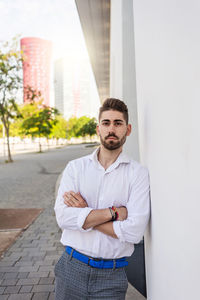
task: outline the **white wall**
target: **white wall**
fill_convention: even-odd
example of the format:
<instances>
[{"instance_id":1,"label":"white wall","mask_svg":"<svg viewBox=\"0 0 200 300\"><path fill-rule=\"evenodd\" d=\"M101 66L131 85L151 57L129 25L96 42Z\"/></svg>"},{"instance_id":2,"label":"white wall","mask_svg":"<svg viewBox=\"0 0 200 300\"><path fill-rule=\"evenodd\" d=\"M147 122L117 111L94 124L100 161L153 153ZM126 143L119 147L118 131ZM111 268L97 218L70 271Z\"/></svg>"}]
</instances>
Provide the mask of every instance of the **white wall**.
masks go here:
<instances>
[{"instance_id":1,"label":"white wall","mask_svg":"<svg viewBox=\"0 0 200 300\"><path fill-rule=\"evenodd\" d=\"M199 173L200 167L200 108L200 0L170 0L166 1L156 0L134 0L135 49L136 53L136 71L140 151L141 161L149 167L151 184L152 214L151 223L146 238L146 259L148 300L177 300L200 299L199 285L200 271L200 236L199 232L200 224L200 177Z\"/></svg>"},{"instance_id":2,"label":"white wall","mask_svg":"<svg viewBox=\"0 0 200 300\"><path fill-rule=\"evenodd\" d=\"M122 99L123 95L123 91L122 78L123 74L122 69L122 63L123 65L122 58L122 0L111 0L111 5L110 20L111 24L110 33L110 96L116 98Z\"/></svg>"},{"instance_id":3,"label":"white wall","mask_svg":"<svg viewBox=\"0 0 200 300\"><path fill-rule=\"evenodd\" d=\"M136 94L135 71L134 39L133 22L133 5L132 0L111 0L111 27L110 70L110 96L123 100L127 105L129 110L130 122L133 128L131 136L128 137L124 148L128 155L132 157L136 160L139 160L138 135L137 107Z\"/></svg>"}]
</instances>

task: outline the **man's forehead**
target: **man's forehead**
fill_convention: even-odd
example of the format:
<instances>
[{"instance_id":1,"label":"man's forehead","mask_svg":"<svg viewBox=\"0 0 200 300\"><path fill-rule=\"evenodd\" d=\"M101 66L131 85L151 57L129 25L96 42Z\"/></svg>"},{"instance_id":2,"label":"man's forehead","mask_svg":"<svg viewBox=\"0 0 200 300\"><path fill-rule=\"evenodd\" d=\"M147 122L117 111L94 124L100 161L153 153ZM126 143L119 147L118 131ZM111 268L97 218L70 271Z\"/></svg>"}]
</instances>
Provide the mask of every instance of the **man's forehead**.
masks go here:
<instances>
[{"instance_id":1,"label":"man's forehead","mask_svg":"<svg viewBox=\"0 0 200 300\"><path fill-rule=\"evenodd\" d=\"M124 117L122 112L117 111L113 110L110 110L102 112L100 119L100 121L105 120L111 120L109 121L120 120L125 121Z\"/></svg>"}]
</instances>

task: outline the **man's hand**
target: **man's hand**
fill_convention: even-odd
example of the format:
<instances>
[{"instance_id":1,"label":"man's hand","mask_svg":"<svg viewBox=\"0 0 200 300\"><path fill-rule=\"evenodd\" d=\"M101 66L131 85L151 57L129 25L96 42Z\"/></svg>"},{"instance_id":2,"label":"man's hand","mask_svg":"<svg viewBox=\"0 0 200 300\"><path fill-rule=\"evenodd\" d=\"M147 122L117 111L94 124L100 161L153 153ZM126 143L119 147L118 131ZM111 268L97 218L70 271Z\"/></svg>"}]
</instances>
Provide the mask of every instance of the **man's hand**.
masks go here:
<instances>
[{"instance_id":1,"label":"man's hand","mask_svg":"<svg viewBox=\"0 0 200 300\"><path fill-rule=\"evenodd\" d=\"M117 207L117 211L119 215L119 216L117 220L119 221L123 221L123 220L127 219L128 213L127 208L123 206L118 208Z\"/></svg>"},{"instance_id":2,"label":"man's hand","mask_svg":"<svg viewBox=\"0 0 200 300\"><path fill-rule=\"evenodd\" d=\"M77 207L81 208L88 207L88 204L87 203L83 198L80 193L75 193L72 191L68 191L70 192L65 192L63 196L64 200L64 203L69 207Z\"/></svg>"}]
</instances>

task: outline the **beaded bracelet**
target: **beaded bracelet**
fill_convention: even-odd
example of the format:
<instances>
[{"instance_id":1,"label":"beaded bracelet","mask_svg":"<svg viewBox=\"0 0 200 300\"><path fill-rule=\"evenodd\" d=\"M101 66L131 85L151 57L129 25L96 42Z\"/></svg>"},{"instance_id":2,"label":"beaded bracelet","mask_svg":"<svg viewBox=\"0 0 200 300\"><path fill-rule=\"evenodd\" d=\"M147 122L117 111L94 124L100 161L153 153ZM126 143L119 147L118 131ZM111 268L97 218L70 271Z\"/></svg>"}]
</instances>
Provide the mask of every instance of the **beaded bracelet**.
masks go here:
<instances>
[{"instance_id":1,"label":"beaded bracelet","mask_svg":"<svg viewBox=\"0 0 200 300\"><path fill-rule=\"evenodd\" d=\"M118 220L119 216L119 214L116 207L114 206L112 206L112 210L114 211L115 215L115 220Z\"/></svg>"},{"instance_id":2,"label":"beaded bracelet","mask_svg":"<svg viewBox=\"0 0 200 300\"><path fill-rule=\"evenodd\" d=\"M111 206L113 207L109 207L110 212L112 217L112 221L114 221L118 219L119 217L119 212L118 214L117 210L115 206Z\"/></svg>"},{"instance_id":3,"label":"beaded bracelet","mask_svg":"<svg viewBox=\"0 0 200 300\"><path fill-rule=\"evenodd\" d=\"M115 213L110 206L109 208L112 218L111 220L114 221L115 219Z\"/></svg>"}]
</instances>

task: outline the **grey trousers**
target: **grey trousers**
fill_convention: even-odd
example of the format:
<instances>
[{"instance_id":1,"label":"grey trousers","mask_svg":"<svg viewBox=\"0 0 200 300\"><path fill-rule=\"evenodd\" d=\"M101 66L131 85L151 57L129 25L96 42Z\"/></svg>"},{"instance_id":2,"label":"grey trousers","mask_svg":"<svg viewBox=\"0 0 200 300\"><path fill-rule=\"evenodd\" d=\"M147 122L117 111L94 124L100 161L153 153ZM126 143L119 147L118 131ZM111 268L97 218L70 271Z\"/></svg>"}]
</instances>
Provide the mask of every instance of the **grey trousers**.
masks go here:
<instances>
[{"instance_id":1,"label":"grey trousers","mask_svg":"<svg viewBox=\"0 0 200 300\"><path fill-rule=\"evenodd\" d=\"M90 300L103 299L109 300L111 299L120 300L124 300L128 286L128 282L126 274L124 268L112 269L101 269L93 268L83 263L64 252L55 267L55 300L85 300L92 299Z\"/></svg>"}]
</instances>

